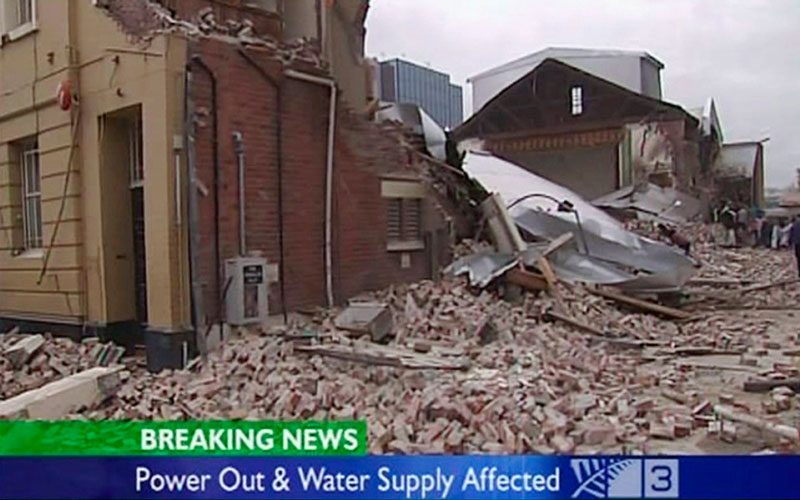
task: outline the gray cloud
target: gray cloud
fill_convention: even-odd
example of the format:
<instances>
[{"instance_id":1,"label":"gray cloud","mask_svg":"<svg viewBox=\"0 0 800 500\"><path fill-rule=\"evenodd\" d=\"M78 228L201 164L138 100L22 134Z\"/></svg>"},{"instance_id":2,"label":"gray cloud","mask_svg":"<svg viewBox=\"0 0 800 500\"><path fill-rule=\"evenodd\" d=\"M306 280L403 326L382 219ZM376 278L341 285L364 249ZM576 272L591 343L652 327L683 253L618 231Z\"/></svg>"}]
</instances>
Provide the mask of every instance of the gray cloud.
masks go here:
<instances>
[{"instance_id":1,"label":"gray cloud","mask_svg":"<svg viewBox=\"0 0 800 500\"><path fill-rule=\"evenodd\" d=\"M367 53L380 58L401 56L452 74L455 82L464 85L467 78L489 68L548 46L560 46L646 50L665 63L662 77L665 99L689 107L700 106L710 95L716 101L727 141L771 139L766 145L767 184L781 188L795 180L795 168L800 168L800 150L796 122L800 117L800 54L800 4L795 0L603 0L413 0L373 0L368 20ZM466 88L467 110L471 112L471 98Z\"/></svg>"}]
</instances>

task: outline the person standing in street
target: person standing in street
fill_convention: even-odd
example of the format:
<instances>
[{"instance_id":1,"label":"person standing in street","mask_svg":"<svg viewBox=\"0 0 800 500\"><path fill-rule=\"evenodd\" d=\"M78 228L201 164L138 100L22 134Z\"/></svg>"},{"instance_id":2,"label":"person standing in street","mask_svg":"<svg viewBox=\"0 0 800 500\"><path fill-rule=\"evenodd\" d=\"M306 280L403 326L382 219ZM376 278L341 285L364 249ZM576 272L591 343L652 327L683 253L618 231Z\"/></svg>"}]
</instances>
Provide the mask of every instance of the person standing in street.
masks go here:
<instances>
[{"instance_id":1,"label":"person standing in street","mask_svg":"<svg viewBox=\"0 0 800 500\"><path fill-rule=\"evenodd\" d=\"M793 248L797 263L798 271L798 275L800 278L800 217L795 216L794 221L791 227L789 235L789 241L791 248Z\"/></svg>"}]
</instances>

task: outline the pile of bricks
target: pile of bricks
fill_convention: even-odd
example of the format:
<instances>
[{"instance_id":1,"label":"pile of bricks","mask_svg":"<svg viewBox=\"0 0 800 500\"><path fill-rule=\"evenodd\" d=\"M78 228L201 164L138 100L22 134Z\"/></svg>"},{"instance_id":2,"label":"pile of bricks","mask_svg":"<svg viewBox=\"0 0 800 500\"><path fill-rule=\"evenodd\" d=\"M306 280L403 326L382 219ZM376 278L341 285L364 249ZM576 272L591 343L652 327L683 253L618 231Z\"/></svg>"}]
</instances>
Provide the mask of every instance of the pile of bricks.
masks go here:
<instances>
[{"instance_id":1,"label":"pile of bricks","mask_svg":"<svg viewBox=\"0 0 800 500\"><path fill-rule=\"evenodd\" d=\"M116 364L124 353L124 349L109 343L104 344L95 338L86 339L83 343L77 343L67 338L54 338L49 335L23 335L14 331L0 335L0 400L6 400L25 392L39 388L49 383L69 376L92 367Z\"/></svg>"},{"instance_id":2,"label":"pile of bricks","mask_svg":"<svg viewBox=\"0 0 800 500\"><path fill-rule=\"evenodd\" d=\"M607 342L564 323L549 321L546 313L558 306L547 293L525 295L516 305L500 299L495 292L471 290L461 279L447 279L438 284L427 282L395 287L360 298L386 303L396 318L393 339L378 351L368 336L352 339L352 333L338 330L334 323L335 311L323 311L311 321L271 330L247 333L183 371L133 375L105 408L81 414L87 418L162 419L203 418L294 419L366 419L371 452L377 453L435 453L440 452L539 453L651 451L667 443L692 442L700 438L732 440L730 428L745 432L745 426L728 422L720 435L713 405L730 404L739 410L775 419L785 418L794 398L782 392L774 397L774 406L743 402L727 393L725 364L715 385L700 376L709 368L695 362L709 354L721 354L748 373L775 377L784 366L747 366L744 361L764 348L769 321L724 315L698 318L682 323L622 309L579 285L557 285L569 316L596 329L612 340L626 339L636 346ZM436 369L422 363L420 369L391 366L389 353L464 361L461 369ZM318 353L334 346L347 360Z\"/></svg>"}]
</instances>

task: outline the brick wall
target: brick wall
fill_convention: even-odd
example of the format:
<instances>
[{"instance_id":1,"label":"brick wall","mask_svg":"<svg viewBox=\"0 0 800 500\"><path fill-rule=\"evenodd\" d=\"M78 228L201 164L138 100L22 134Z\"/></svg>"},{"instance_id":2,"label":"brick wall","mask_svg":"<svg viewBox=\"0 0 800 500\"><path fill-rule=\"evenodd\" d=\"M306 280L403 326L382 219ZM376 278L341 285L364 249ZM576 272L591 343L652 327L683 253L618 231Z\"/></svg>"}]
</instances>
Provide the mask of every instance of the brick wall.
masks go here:
<instances>
[{"instance_id":1,"label":"brick wall","mask_svg":"<svg viewBox=\"0 0 800 500\"><path fill-rule=\"evenodd\" d=\"M243 134L246 159L246 208L248 249L262 251L271 263L279 263L277 125L276 92L239 53L236 46L215 40L192 41L191 51L213 69L218 79L219 146L221 178L219 188L220 210L220 250L222 261L238 253L238 190L236 160L232 135L235 130ZM409 154L393 139L380 132L375 125L341 107L337 115L334 164L333 261L335 298L340 302L362 291L381 288L395 282L420 280L430 275L429 250L412 252L410 269L400 269L401 254L386 251L385 225L385 201L381 196L380 176L396 172L411 173ZM249 54L262 67L282 83L283 205L285 255L284 267L287 309L325 304L324 229L325 173L328 121L329 89L318 85L281 77L281 65L265 52L250 50ZM199 274L204 285L204 305L212 320L215 312L214 213L213 193L214 183L212 145L211 94L209 78L195 66L192 95L197 113L196 161L199 178L209 191L199 202L200 239ZM432 234L439 232L438 241L447 244L441 233L444 223L436 202L429 200L424 203L425 228ZM280 311L279 286L270 289L271 313ZM437 257L444 255L438 246Z\"/></svg>"},{"instance_id":2,"label":"brick wall","mask_svg":"<svg viewBox=\"0 0 800 500\"><path fill-rule=\"evenodd\" d=\"M279 14L252 7L246 6L246 0L110 0L107 5L107 12L134 41L149 39L155 31L166 27L166 23L159 16L159 5L167 9L173 17L191 22L197 22L199 12L210 10L217 25L225 26L228 21L240 23L246 20L252 23L252 35L277 39L282 38L282 26Z\"/></svg>"},{"instance_id":3,"label":"brick wall","mask_svg":"<svg viewBox=\"0 0 800 500\"><path fill-rule=\"evenodd\" d=\"M218 24L224 24L228 21L242 22L247 20L253 23L253 31L255 35L276 38L280 39L282 35L280 18L278 14L252 6L258 3L251 0L156 0L168 9L178 18L193 21L201 10L210 8Z\"/></svg>"}]
</instances>

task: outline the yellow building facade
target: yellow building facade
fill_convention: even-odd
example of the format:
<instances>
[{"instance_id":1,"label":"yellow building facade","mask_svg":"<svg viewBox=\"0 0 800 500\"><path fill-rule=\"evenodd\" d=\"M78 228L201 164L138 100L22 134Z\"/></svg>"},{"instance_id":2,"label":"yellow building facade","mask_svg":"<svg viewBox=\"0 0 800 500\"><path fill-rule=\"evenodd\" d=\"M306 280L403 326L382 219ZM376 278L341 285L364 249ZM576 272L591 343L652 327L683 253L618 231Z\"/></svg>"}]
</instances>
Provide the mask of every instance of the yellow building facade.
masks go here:
<instances>
[{"instance_id":1,"label":"yellow building facade","mask_svg":"<svg viewBox=\"0 0 800 500\"><path fill-rule=\"evenodd\" d=\"M180 182L187 179L184 156L184 96L186 41L179 36L157 36L145 47L131 43L116 23L90 0L2 0L0 62L0 322L30 330L64 329L84 333L88 329L124 336L142 327L167 334L191 330L184 186ZM75 96L70 108L65 110L68 95Z\"/></svg>"}]
</instances>

